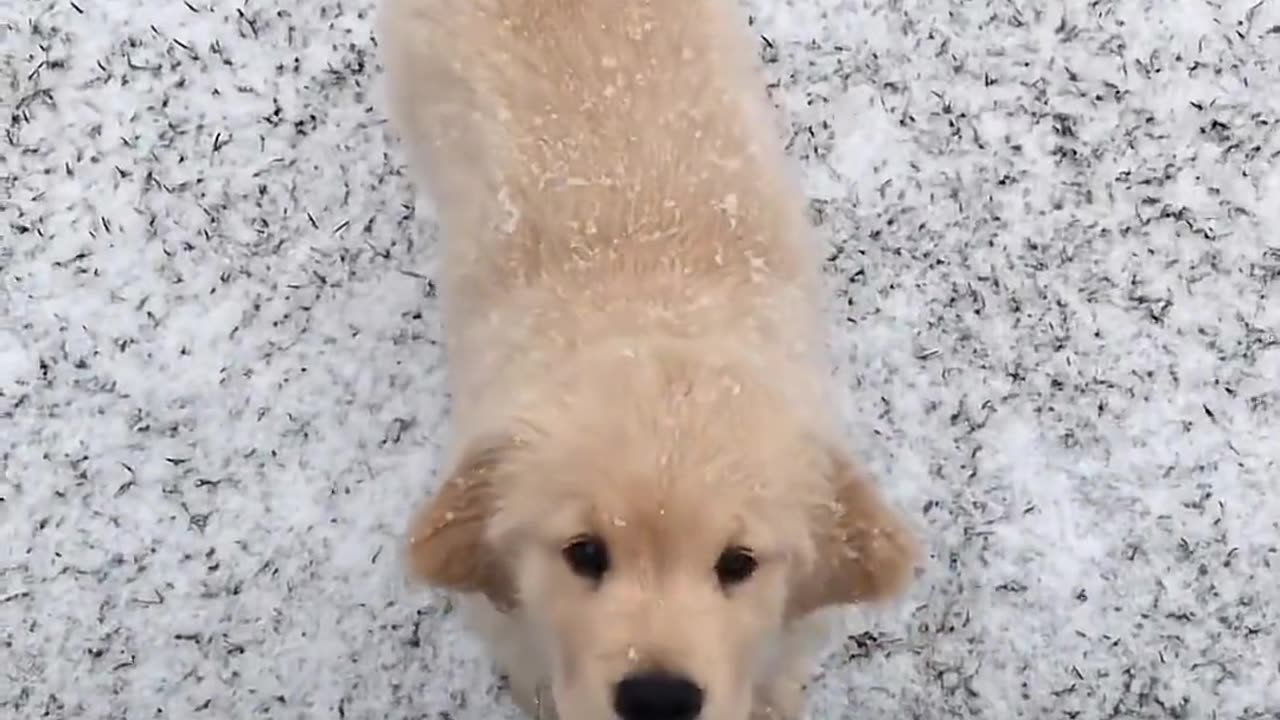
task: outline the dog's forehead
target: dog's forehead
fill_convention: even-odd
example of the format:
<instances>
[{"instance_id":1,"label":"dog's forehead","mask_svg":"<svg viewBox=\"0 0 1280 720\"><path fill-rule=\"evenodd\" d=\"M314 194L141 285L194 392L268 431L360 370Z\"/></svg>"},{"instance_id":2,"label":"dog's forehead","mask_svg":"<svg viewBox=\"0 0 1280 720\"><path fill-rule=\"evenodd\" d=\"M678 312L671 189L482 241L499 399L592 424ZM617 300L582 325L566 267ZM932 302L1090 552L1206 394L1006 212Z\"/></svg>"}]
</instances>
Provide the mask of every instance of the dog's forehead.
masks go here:
<instances>
[{"instance_id":1,"label":"dog's forehead","mask_svg":"<svg viewBox=\"0 0 1280 720\"><path fill-rule=\"evenodd\" d=\"M518 487L518 505L525 522L543 535L562 536L593 532L657 546L670 544L670 538L678 538L686 548L698 543L764 545L803 526L804 498L814 495L809 485L821 480L807 456L813 453L802 423L793 413L784 411L768 388L745 384L740 387L725 380L735 378L692 362L664 366L656 387L619 375L617 392L587 394L584 389L538 417L539 437L520 452L509 476ZM669 394L678 379L688 379L696 375L688 393Z\"/></svg>"},{"instance_id":2,"label":"dog's forehead","mask_svg":"<svg viewBox=\"0 0 1280 720\"><path fill-rule=\"evenodd\" d=\"M796 514L773 494L766 495L763 485L743 482L719 482L695 477L685 478L620 481L615 484L602 483L585 489L580 498L581 522L591 530L631 547L659 554L684 553L700 549L718 553L725 545L745 545L763 550L781 544L785 539L779 536L795 524L782 519Z\"/></svg>"}]
</instances>

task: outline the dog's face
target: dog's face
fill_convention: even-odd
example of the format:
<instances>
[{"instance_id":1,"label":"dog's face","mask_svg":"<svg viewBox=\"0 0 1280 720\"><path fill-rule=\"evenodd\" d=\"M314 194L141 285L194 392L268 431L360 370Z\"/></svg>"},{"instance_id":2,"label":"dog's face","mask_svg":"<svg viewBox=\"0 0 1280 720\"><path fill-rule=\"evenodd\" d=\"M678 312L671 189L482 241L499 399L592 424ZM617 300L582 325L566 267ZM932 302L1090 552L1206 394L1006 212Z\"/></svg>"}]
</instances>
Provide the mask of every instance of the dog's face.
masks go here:
<instances>
[{"instance_id":1,"label":"dog's face","mask_svg":"<svg viewBox=\"0 0 1280 720\"><path fill-rule=\"evenodd\" d=\"M758 682L770 676L770 653L789 621L825 605L883 597L897 591L909 575L914 551L909 533L841 456L808 433L799 414L734 368L698 361L632 359L600 377L609 383L596 386L581 374L559 397L469 452L413 529L412 560L417 576L445 588L485 593L500 609L518 606L545 647L552 693L560 720L649 720L666 719L747 720Z\"/></svg>"}]
</instances>

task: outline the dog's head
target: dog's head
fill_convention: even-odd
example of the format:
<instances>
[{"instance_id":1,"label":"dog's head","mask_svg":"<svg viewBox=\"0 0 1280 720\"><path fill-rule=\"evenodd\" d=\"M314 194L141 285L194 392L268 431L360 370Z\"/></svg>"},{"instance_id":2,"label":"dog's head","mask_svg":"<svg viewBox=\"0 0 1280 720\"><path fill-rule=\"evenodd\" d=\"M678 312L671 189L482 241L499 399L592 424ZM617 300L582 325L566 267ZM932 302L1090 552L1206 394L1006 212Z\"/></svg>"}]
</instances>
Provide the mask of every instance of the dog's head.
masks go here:
<instances>
[{"instance_id":1,"label":"dog's head","mask_svg":"<svg viewBox=\"0 0 1280 720\"><path fill-rule=\"evenodd\" d=\"M747 719L757 685L767 675L770 650L790 621L825 606L886 598L900 591L910 576L916 550L910 532L848 458L813 432L801 408L789 407L765 380L727 363L659 353L589 362L514 420L466 451L434 499L415 520L410 554L414 574L432 584L458 591L484 593L499 609L519 607L545 647L554 700L561 720Z\"/></svg>"}]
</instances>

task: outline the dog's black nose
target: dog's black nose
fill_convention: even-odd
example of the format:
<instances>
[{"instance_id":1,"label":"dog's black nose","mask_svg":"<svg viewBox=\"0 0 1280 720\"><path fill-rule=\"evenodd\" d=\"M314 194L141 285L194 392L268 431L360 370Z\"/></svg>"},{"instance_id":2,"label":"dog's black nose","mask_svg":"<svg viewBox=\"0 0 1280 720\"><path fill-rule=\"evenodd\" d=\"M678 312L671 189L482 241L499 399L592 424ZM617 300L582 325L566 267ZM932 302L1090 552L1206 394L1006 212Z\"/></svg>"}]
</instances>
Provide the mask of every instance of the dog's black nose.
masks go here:
<instances>
[{"instance_id":1,"label":"dog's black nose","mask_svg":"<svg viewBox=\"0 0 1280 720\"><path fill-rule=\"evenodd\" d=\"M622 720L692 720L698 717L703 705L703 690L686 677L660 672L646 672L625 677L615 688L614 707L617 714Z\"/></svg>"}]
</instances>

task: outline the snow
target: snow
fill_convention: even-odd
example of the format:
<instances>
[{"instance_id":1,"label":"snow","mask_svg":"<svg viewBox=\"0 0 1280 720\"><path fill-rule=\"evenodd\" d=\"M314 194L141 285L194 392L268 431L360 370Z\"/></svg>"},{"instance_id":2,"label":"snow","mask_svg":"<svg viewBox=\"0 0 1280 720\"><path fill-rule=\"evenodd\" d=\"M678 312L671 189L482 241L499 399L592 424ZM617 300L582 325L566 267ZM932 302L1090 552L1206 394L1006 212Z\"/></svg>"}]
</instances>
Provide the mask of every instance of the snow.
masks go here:
<instances>
[{"instance_id":1,"label":"snow","mask_svg":"<svg viewBox=\"0 0 1280 720\"><path fill-rule=\"evenodd\" d=\"M832 320L854 444L926 538L928 566L902 605L848 612L813 689L814 718L1280 717L1280 466L1280 2L1056 3L834 0L749 1L768 75L820 226L833 292ZM0 717L297 717L490 719L515 715L477 644L460 630L449 600L405 584L399 553L408 510L431 486L446 418L431 206L415 198L380 104L369 1L0 1L0 618Z\"/></svg>"}]
</instances>

